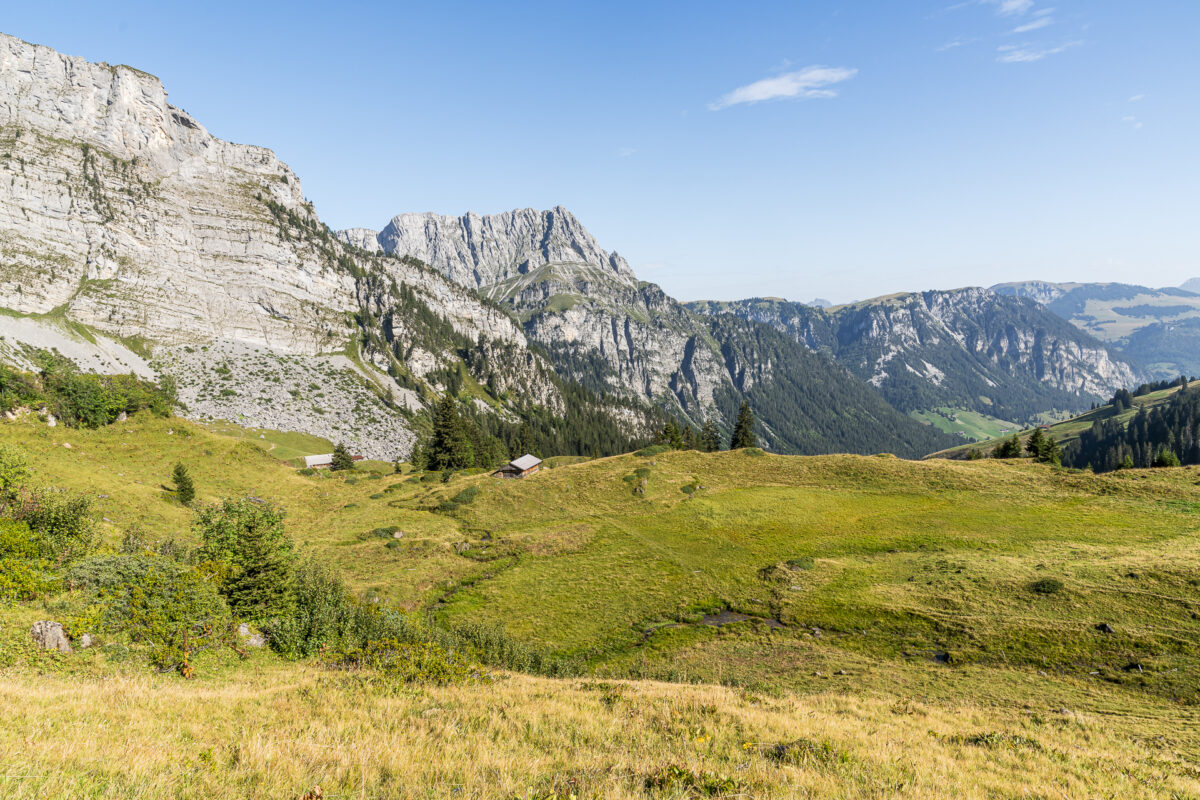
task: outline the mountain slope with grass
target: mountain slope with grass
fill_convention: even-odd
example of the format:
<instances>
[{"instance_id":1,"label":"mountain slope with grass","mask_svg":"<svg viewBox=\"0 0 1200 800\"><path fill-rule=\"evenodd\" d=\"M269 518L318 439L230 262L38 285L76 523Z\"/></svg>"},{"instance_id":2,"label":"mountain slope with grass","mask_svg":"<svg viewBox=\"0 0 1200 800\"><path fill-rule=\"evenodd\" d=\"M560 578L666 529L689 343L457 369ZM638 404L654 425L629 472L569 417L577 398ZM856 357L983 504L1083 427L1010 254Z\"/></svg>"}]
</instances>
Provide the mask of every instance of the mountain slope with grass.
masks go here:
<instances>
[{"instance_id":1,"label":"mountain slope with grass","mask_svg":"<svg viewBox=\"0 0 1200 800\"><path fill-rule=\"evenodd\" d=\"M654 449L605 459L557 463L520 482L458 472L448 478L369 465L346 472L304 474L274 459L267 443L191 422L140 415L96 429L53 428L29 419L0 425L0 444L28 459L31 486L50 484L93 505L96 537L67 564L77 582L0 606L0 698L4 775L28 775L9 787L15 797L87 794L100 786L153 798L230 788L250 797L371 792L400 797L508 796L647 797L738 793L779 798L835 790L848 797L878 797L881 779L902 795L950 796L1059 785L1070 795L1181 796L1200 790L1199 629L1192 600L1200 506L1195 467L1091 475L1013 460L910 462L884 457L770 455L757 450L707 454ZM215 542L202 520L232 499L239 514L278 508L294 557L344 579L345 605L321 605L311 572L296 572L295 613L340 608L356 624L406 637L392 644L289 651L297 633L277 620L251 621L278 638L267 647L195 649L185 671L153 672L154 645L96 623L87 582L136 579L138 564L217 577ZM39 650L28 639L34 621L66 619L74 653ZM197 493L194 510L180 504L170 483L176 463L187 465ZM71 747L84 713L97 747ZM462 657L446 656L442 643L458 642Z\"/></svg>"}]
</instances>

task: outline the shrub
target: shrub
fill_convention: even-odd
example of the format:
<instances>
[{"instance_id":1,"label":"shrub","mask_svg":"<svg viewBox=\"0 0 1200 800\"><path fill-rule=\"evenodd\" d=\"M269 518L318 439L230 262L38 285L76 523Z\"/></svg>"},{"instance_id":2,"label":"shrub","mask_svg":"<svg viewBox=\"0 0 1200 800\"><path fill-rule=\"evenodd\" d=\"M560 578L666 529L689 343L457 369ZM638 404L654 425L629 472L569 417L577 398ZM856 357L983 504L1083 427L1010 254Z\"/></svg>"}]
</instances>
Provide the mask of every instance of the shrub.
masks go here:
<instances>
[{"instance_id":1,"label":"shrub","mask_svg":"<svg viewBox=\"0 0 1200 800\"><path fill-rule=\"evenodd\" d=\"M668 451L671 449L668 445L656 444L644 448L635 452L634 455L641 457L651 457L659 455Z\"/></svg>"},{"instance_id":2,"label":"shrub","mask_svg":"<svg viewBox=\"0 0 1200 800\"><path fill-rule=\"evenodd\" d=\"M49 562L12 558L0 558L0 601L31 601L57 590L59 582L49 570Z\"/></svg>"},{"instance_id":3,"label":"shrub","mask_svg":"<svg viewBox=\"0 0 1200 800\"><path fill-rule=\"evenodd\" d=\"M160 571L161 563L151 558L127 557L129 571L143 570L129 579L97 592L100 630L127 636L131 642L145 644L152 664L164 672L173 668L186 677L192 677L191 657L200 651L222 646L235 646L236 641L229 609L212 583L195 570Z\"/></svg>"},{"instance_id":4,"label":"shrub","mask_svg":"<svg viewBox=\"0 0 1200 800\"><path fill-rule=\"evenodd\" d=\"M347 648L338 653L331 665L343 669L370 669L380 671L386 678L406 683L416 682L443 685L464 681L470 676L471 664L459 654L444 648L436 643L424 642L409 643L392 638L368 641L364 646Z\"/></svg>"},{"instance_id":5,"label":"shrub","mask_svg":"<svg viewBox=\"0 0 1200 800\"><path fill-rule=\"evenodd\" d=\"M786 563L789 568L796 570L811 570L815 566L813 558L809 556L804 556L797 558L788 560Z\"/></svg>"},{"instance_id":6,"label":"shrub","mask_svg":"<svg viewBox=\"0 0 1200 800\"><path fill-rule=\"evenodd\" d=\"M97 535L90 498L56 489L43 489L25 496L16 516L27 524L39 546L40 555L64 562L85 555L95 545Z\"/></svg>"},{"instance_id":7,"label":"shrub","mask_svg":"<svg viewBox=\"0 0 1200 800\"><path fill-rule=\"evenodd\" d=\"M8 445L0 445L0 501L8 503L15 499L19 488L23 486L31 474L27 461L22 451Z\"/></svg>"},{"instance_id":8,"label":"shrub","mask_svg":"<svg viewBox=\"0 0 1200 800\"><path fill-rule=\"evenodd\" d=\"M17 558L28 559L37 558L40 552L39 544L35 539L34 534L25 522L9 519L0 519L0 558Z\"/></svg>"},{"instance_id":9,"label":"shrub","mask_svg":"<svg viewBox=\"0 0 1200 800\"><path fill-rule=\"evenodd\" d=\"M172 560L144 553L113 555L95 555L76 562L64 573L64 583L68 588L113 591L124 585L137 583L149 572L153 570L169 579L176 579L188 569Z\"/></svg>"},{"instance_id":10,"label":"shrub","mask_svg":"<svg viewBox=\"0 0 1200 800\"><path fill-rule=\"evenodd\" d=\"M1047 595L1055 594L1061 592L1064 588L1064 584L1060 580L1052 578L1044 578L1033 582L1029 586L1030 590L1038 594Z\"/></svg>"}]
</instances>

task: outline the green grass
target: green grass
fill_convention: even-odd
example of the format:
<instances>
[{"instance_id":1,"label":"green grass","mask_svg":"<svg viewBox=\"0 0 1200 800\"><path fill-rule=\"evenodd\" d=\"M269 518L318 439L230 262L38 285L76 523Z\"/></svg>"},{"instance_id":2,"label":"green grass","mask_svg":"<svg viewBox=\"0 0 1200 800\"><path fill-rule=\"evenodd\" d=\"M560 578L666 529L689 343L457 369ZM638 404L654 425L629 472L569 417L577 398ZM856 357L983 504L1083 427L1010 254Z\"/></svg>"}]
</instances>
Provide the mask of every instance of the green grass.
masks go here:
<instances>
[{"instance_id":1,"label":"green grass","mask_svg":"<svg viewBox=\"0 0 1200 800\"><path fill-rule=\"evenodd\" d=\"M974 441L992 439L1005 433L1018 429L1018 424L967 409L943 407L927 411L912 412L912 416L930 424L947 433L964 435L968 439Z\"/></svg>"},{"instance_id":2,"label":"green grass","mask_svg":"<svg viewBox=\"0 0 1200 800\"><path fill-rule=\"evenodd\" d=\"M1095 421L1115 417L1126 425L1144 407L1153 407L1163 402L1180 389L1177 386L1133 398L1133 404L1130 409L1118 414L1113 406L1106 405L1088 412L1050 425L1048 433L1054 436L1061 446L1077 438L1081 433L1089 429ZM989 452L1003 439L1019 432L1023 440L1033 432L1032 428L1019 431L1015 430L973 443L935 453L930 457L962 458L970 450Z\"/></svg>"},{"instance_id":3,"label":"green grass","mask_svg":"<svg viewBox=\"0 0 1200 800\"><path fill-rule=\"evenodd\" d=\"M213 433L240 441L248 441L268 452L275 458L297 467L303 466L303 456L330 453L334 448L334 443L327 439L308 434L291 431L280 431L259 428L247 429L230 422L218 421L203 426Z\"/></svg>"},{"instance_id":4,"label":"green grass","mask_svg":"<svg viewBox=\"0 0 1200 800\"><path fill-rule=\"evenodd\" d=\"M42 480L106 497L97 501L110 545L135 523L152 535L188 537L189 514L162 489L176 460L189 464L201 502L246 493L275 500L288 510L287 528L303 549L335 567L354 585L410 608L433 608L446 622L487 621L549 651L582 658L596 674L722 682L767 692L844 691L991 703L1011 709L1071 707L1114 715L1132 725L1137 714L1160 720L1200 702L1200 470L1189 468L1090 475L1025 462L925 460L849 456L793 457L738 452L631 455L556 465L522 481L412 474L323 473L305 478L279 462L257 442L175 420L138 418L97 431L74 431L27 422L0 425L0 438L27 449ZM705 624L704 615L725 609L750 617L727 625ZM1042 580L1061 581L1062 590L1044 594L1033 587ZM395 525L401 538L383 539L371 531ZM1200 748L1194 727L1180 739Z\"/></svg>"}]
</instances>

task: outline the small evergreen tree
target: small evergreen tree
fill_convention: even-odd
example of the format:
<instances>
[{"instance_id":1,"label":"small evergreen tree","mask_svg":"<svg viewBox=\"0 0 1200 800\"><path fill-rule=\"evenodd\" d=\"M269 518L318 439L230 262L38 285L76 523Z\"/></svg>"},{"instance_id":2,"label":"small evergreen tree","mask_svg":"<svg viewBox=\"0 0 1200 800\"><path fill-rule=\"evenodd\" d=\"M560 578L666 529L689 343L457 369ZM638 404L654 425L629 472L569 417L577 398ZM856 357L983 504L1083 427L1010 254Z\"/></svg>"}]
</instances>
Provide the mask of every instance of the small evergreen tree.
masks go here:
<instances>
[{"instance_id":1,"label":"small evergreen tree","mask_svg":"<svg viewBox=\"0 0 1200 800\"><path fill-rule=\"evenodd\" d=\"M1033 432L1026 442L1025 447L1025 452L1034 458L1039 458L1045 445L1046 439L1042 429L1038 426Z\"/></svg>"},{"instance_id":2,"label":"small evergreen tree","mask_svg":"<svg viewBox=\"0 0 1200 800\"><path fill-rule=\"evenodd\" d=\"M333 471L354 470L354 462L353 458L346 447L342 442L335 445L330 469Z\"/></svg>"},{"instance_id":3,"label":"small evergreen tree","mask_svg":"<svg viewBox=\"0 0 1200 800\"><path fill-rule=\"evenodd\" d=\"M665 445L677 450L683 449L683 439L679 427L672 421L667 421L663 427L656 436L656 444Z\"/></svg>"},{"instance_id":4,"label":"small evergreen tree","mask_svg":"<svg viewBox=\"0 0 1200 800\"><path fill-rule=\"evenodd\" d=\"M743 401L741 405L731 439L730 449L737 449L757 447L757 440L754 431L754 417L749 405L748 401Z\"/></svg>"},{"instance_id":5,"label":"small evergreen tree","mask_svg":"<svg viewBox=\"0 0 1200 800\"><path fill-rule=\"evenodd\" d=\"M199 553L201 559L226 566L228 577L220 588L234 612L247 619L266 619L286 613L292 603L293 559L293 543L283 529L284 511L269 503L250 498L240 500L226 499L220 504L201 508L193 525L203 543Z\"/></svg>"},{"instance_id":6,"label":"small evergreen tree","mask_svg":"<svg viewBox=\"0 0 1200 800\"><path fill-rule=\"evenodd\" d=\"M176 489L176 496L181 503L186 506L191 504L195 497L195 489L187 467L181 461L175 465L173 472L173 479Z\"/></svg>"},{"instance_id":7,"label":"small evergreen tree","mask_svg":"<svg viewBox=\"0 0 1200 800\"><path fill-rule=\"evenodd\" d=\"M993 450L993 457L999 459L1019 458L1022 453L1022 446L1018 434L1014 434L1011 438L1003 441L997 445Z\"/></svg>"},{"instance_id":8,"label":"small evergreen tree","mask_svg":"<svg viewBox=\"0 0 1200 800\"><path fill-rule=\"evenodd\" d=\"M705 452L715 452L721 450L721 444L720 433L715 423L711 420L706 420L703 425L700 434L699 449Z\"/></svg>"}]
</instances>

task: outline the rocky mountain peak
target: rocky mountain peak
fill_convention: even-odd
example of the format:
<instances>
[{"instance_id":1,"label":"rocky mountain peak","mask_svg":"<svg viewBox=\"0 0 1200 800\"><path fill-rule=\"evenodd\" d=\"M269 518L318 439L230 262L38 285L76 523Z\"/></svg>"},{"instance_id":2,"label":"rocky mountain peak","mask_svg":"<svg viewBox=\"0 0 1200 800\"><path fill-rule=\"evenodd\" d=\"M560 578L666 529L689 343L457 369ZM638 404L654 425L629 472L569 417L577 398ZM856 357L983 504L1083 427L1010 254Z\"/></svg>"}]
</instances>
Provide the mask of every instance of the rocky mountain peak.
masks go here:
<instances>
[{"instance_id":1,"label":"rocky mountain peak","mask_svg":"<svg viewBox=\"0 0 1200 800\"><path fill-rule=\"evenodd\" d=\"M594 272L629 286L636 286L637 279L627 262L617 253L605 251L569 210L558 206L548 210L521 209L490 215L469 212L460 216L450 216L431 213L406 213L395 216L375 237L373 247L367 229L349 229L338 234L343 241L368 249L381 249L389 254L415 256L456 282L469 287L482 288L534 275L544 266L565 267L572 271Z\"/></svg>"}]
</instances>

